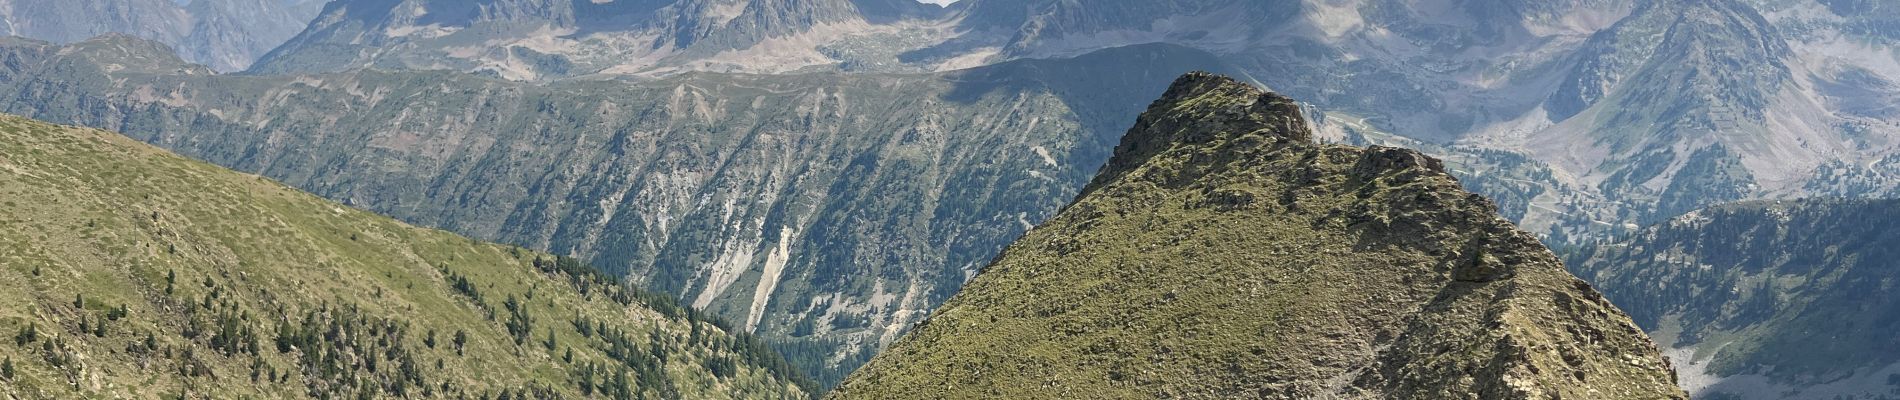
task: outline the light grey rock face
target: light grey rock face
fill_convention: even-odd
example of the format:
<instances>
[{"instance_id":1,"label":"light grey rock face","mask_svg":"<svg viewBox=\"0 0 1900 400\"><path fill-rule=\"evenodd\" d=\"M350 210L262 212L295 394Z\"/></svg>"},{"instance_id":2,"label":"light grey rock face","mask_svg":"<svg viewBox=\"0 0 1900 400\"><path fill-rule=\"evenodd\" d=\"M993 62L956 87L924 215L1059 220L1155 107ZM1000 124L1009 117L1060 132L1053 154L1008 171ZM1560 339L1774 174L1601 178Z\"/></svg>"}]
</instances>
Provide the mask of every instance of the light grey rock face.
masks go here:
<instances>
[{"instance_id":1,"label":"light grey rock face","mask_svg":"<svg viewBox=\"0 0 1900 400\"><path fill-rule=\"evenodd\" d=\"M76 42L107 33L120 33L156 40L175 48L186 60L210 66L218 71L235 71L245 69L255 60L301 31L323 4L323 0L193 0L184 4L171 0L0 0L0 33L63 43Z\"/></svg>"}]
</instances>

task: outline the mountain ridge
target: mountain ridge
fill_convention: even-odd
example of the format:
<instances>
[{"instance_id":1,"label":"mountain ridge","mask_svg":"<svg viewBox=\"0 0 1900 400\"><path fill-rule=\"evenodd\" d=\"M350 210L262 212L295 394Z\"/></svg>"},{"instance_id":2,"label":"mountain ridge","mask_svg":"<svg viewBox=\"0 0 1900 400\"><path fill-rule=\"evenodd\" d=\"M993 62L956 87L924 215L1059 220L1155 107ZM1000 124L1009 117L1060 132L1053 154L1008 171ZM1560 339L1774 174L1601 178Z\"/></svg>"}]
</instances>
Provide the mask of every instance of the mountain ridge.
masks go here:
<instances>
[{"instance_id":1,"label":"mountain ridge","mask_svg":"<svg viewBox=\"0 0 1900 400\"><path fill-rule=\"evenodd\" d=\"M1384 398L1685 398L1653 343L1590 286L1569 275L1548 249L1497 216L1491 202L1462 190L1437 160L1411 150L1383 147L1362 149L1317 144L1294 101L1209 73L1184 75L1131 129L1100 178L1060 214L1020 239L927 320L828 395L834 399L926 397L949 398L1035 397Z\"/></svg>"}]
</instances>

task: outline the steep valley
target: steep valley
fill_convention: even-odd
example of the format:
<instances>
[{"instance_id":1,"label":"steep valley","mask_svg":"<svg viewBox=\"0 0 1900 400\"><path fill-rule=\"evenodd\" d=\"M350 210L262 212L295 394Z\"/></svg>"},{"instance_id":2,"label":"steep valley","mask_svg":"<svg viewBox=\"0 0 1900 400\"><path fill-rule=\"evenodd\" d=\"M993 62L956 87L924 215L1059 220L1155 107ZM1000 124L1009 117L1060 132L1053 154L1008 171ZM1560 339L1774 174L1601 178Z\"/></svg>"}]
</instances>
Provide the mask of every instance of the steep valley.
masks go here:
<instances>
[{"instance_id":1,"label":"steep valley","mask_svg":"<svg viewBox=\"0 0 1900 400\"><path fill-rule=\"evenodd\" d=\"M1724 205L1691 212L1616 240L1580 247L1569 256L1573 270L1600 286L1607 295L1669 348L1686 387L1701 399L1773 399L1828 398L1877 399L1900 397L1900 340L1892 334L1900 325L1900 298L1893 294L1900 240L1900 200L1809 199L1796 201L1752 202Z\"/></svg>"}]
</instances>

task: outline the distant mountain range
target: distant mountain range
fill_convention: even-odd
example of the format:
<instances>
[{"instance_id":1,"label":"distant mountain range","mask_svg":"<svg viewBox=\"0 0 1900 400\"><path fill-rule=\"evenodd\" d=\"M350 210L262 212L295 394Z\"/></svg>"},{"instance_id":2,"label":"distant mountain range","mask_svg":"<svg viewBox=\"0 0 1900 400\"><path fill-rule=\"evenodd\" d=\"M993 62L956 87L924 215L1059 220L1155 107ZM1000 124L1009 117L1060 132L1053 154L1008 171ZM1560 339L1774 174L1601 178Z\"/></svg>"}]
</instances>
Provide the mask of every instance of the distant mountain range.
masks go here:
<instances>
[{"instance_id":1,"label":"distant mountain range","mask_svg":"<svg viewBox=\"0 0 1900 400\"><path fill-rule=\"evenodd\" d=\"M896 26L908 26L911 19L943 15L943 9L909 0L637 0L607 1L485 0L461 1L398 0L339 0L327 7L308 29L259 62L254 71L264 73L333 72L365 67L458 70L484 73L513 80L543 80L595 74L651 75L691 70L754 72L787 72L840 63L833 55L853 43L874 47L916 32Z\"/></svg>"},{"instance_id":2,"label":"distant mountain range","mask_svg":"<svg viewBox=\"0 0 1900 400\"><path fill-rule=\"evenodd\" d=\"M327 0L0 0L0 35L20 36L63 43L76 42L109 33L120 33L155 40L174 48L185 60L209 66L218 71L240 71L305 28Z\"/></svg>"},{"instance_id":3,"label":"distant mountain range","mask_svg":"<svg viewBox=\"0 0 1900 400\"><path fill-rule=\"evenodd\" d=\"M504 1L454 2L345 0L332 5L314 26L261 63L257 73L334 72L359 67L460 70L525 81L601 75L661 76L689 71L780 73L801 71L918 72L960 69L1014 60L1070 57L1119 46L1164 42L1207 51L1274 89L1310 101L1324 136L1334 140L1363 137L1375 142L1409 145L1402 137L1438 147L1468 175L1510 174L1515 160L1479 153L1499 150L1550 168L1550 176L1532 180L1537 192L1488 193L1523 207L1519 220L1538 232L1563 237L1618 231L1724 201L1817 194L1859 196L1895 194L1900 175L1900 130L1886 105L1900 99L1900 70L1874 56L1896 39L1891 7L1854 0L1749 2L1741 0L1468 0L1423 3L1392 0L1273 1L1235 0L967 0L942 8L907 1L837 0L663 0L601 3Z\"/></svg>"}]
</instances>

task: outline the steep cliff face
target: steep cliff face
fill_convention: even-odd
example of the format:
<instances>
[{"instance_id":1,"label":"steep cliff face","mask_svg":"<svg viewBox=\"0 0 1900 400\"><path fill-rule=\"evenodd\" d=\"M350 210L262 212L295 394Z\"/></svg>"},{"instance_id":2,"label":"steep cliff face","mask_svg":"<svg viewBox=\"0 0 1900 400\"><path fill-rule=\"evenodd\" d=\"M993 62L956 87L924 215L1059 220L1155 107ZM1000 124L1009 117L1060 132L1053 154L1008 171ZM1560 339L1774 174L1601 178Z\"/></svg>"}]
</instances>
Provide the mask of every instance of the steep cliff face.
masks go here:
<instances>
[{"instance_id":1,"label":"steep cliff face","mask_svg":"<svg viewBox=\"0 0 1900 400\"><path fill-rule=\"evenodd\" d=\"M1183 77L1145 113L1117 148L1115 156L1075 202L1010 247L937 312L838 388L833 398L979 398L1148 397L1598 399L1684 398L1667 365L1644 334L1591 287L1570 275L1547 249L1497 215L1491 202L1461 189L1438 161L1408 149L1317 145L1294 101L1223 77L1197 73Z\"/></svg>"},{"instance_id":2,"label":"steep cliff face","mask_svg":"<svg viewBox=\"0 0 1900 400\"><path fill-rule=\"evenodd\" d=\"M1588 246L1570 256L1576 273L1592 281L1669 349L1670 356L1682 369L1683 385L1699 397L1750 399L1843 398L1885 398L1900 392L1900 340L1892 333L1900 327L1900 298L1892 289L1900 255L1900 200L1810 200L1729 204L1691 212L1616 241Z\"/></svg>"}]
</instances>

